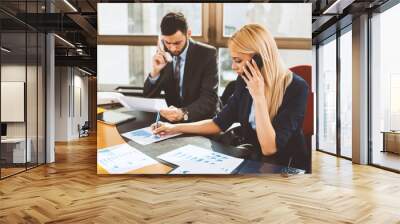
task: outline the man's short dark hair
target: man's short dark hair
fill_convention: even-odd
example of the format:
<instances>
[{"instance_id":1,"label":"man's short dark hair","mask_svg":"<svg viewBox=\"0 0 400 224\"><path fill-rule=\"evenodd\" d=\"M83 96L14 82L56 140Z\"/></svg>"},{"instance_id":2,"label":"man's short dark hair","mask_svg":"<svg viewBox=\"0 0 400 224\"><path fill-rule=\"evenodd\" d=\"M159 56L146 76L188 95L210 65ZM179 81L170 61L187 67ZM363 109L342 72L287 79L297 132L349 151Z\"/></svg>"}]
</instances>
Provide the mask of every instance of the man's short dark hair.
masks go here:
<instances>
[{"instance_id":1,"label":"man's short dark hair","mask_svg":"<svg viewBox=\"0 0 400 224\"><path fill-rule=\"evenodd\" d=\"M180 31L184 34L186 34L188 29L188 27L186 19L183 14L179 12L175 13L176 12L171 12L167 14L163 17L163 18L160 26L162 35L169 36L174 34L178 31Z\"/></svg>"}]
</instances>

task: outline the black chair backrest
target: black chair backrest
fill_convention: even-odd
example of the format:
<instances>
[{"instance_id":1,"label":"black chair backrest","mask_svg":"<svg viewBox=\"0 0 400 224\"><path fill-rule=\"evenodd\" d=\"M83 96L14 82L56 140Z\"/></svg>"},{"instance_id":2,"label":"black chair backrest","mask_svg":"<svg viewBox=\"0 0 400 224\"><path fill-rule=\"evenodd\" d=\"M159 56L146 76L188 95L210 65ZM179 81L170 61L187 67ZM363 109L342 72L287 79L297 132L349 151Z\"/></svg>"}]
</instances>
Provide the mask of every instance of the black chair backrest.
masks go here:
<instances>
[{"instance_id":1,"label":"black chair backrest","mask_svg":"<svg viewBox=\"0 0 400 224\"><path fill-rule=\"evenodd\" d=\"M89 129L90 127L89 123L90 125L89 121L85 121L84 126L83 124L82 129Z\"/></svg>"}]
</instances>

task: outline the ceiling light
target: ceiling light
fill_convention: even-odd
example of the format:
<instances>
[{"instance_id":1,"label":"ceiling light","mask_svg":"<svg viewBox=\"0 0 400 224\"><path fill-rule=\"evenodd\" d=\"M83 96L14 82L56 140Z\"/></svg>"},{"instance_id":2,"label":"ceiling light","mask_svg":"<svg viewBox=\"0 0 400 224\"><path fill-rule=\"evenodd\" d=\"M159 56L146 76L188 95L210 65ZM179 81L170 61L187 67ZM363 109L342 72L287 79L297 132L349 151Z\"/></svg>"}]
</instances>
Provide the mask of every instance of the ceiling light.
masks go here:
<instances>
[{"instance_id":1,"label":"ceiling light","mask_svg":"<svg viewBox=\"0 0 400 224\"><path fill-rule=\"evenodd\" d=\"M64 0L64 1L74 12L78 12L78 10L69 2L67 1L69 0Z\"/></svg>"},{"instance_id":2,"label":"ceiling light","mask_svg":"<svg viewBox=\"0 0 400 224\"><path fill-rule=\"evenodd\" d=\"M77 48L76 51L79 55L83 55L83 49Z\"/></svg>"},{"instance_id":3,"label":"ceiling light","mask_svg":"<svg viewBox=\"0 0 400 224\"><path fill-rule=\"evenodd\" d=\"M356 0L337 0L326 9L324 11L322 14L342 14L344 9L353 3Z\"/></svg>"},{"instance_id":4,"label":"ceiling light","mask_svg":"<svg viewBox=\"0 0 400 224\"><path fill-rule=\"evenodd\" d=\"M2 47L1 46L1 51L3 51L7 53L10 53L12 51L6 48Z\"/></svg>"},{"instance_id":5,"label":"ceiling light","mask_svg":"<svg viewBox=\"0 0 400 224\"><path fill-rule=\"evenodd\" d=\"M79 70L84 73L90 76L93 75L87 71L82 69L78 67L78 71Z\"/></svg>"},{"instance_id":6,"label":"ceiling light","mask_svg":"<svg viewBox=\"0 0 400 224\"><path fill-rule=\"evenodd\" d=\"M65 43L73 48L75 48L75 45L74 45L65 39L60 36L56 34L53 35Z\"/></svg>"}]
</instances>

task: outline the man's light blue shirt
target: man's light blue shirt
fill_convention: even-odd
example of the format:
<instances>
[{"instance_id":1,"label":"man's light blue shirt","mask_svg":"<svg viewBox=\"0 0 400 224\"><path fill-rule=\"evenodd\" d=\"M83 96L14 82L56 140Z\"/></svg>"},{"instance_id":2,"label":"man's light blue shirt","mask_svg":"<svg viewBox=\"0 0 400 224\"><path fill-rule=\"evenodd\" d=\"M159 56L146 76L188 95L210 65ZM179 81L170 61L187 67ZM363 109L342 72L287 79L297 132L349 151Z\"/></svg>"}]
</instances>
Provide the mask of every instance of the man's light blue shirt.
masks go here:
<instances>
[{"instance_id":1,"label":"man's light blue shirt","mask_svg":"<svg viewBox=\"0 0 400 224\"><path fill-rule=\"evenodd\" d=\"M181 54L179 55L181 59L180 60L180 82L179 80L180 95L182 98L182 93L183 87L182 89L183 83L184 71L185 67L185 63L188 49L189 45L189 40L188 40L185 48ZM149 76L149 80L151 84L155 84L159 77L158 75L156 78L153 78ZM177 56L173 56L173 68L174 70L177 62Z\"/></svg>"}]
</instances>

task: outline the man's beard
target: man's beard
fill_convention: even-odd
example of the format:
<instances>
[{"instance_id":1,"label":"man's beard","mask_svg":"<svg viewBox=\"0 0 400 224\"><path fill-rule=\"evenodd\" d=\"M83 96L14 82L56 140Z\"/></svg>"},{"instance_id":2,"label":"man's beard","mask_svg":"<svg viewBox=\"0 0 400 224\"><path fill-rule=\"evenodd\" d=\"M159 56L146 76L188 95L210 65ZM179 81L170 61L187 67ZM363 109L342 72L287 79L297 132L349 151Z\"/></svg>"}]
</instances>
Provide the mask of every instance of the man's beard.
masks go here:
<instances>
[{"instance_id":1,"label":"man's beard","mask_svg":"<svg viewBox=\"0 0 400 224\"><path fill-rule=\"evenodd\" d=\"M182 53L186 48L188 44L188 41L189 43L187 36L186 39L184 47L181 49L182 50L177 53L176 54L172 52L169 52L174 56L178 56L182 54Z\"/></svg>"}]
</instances>

